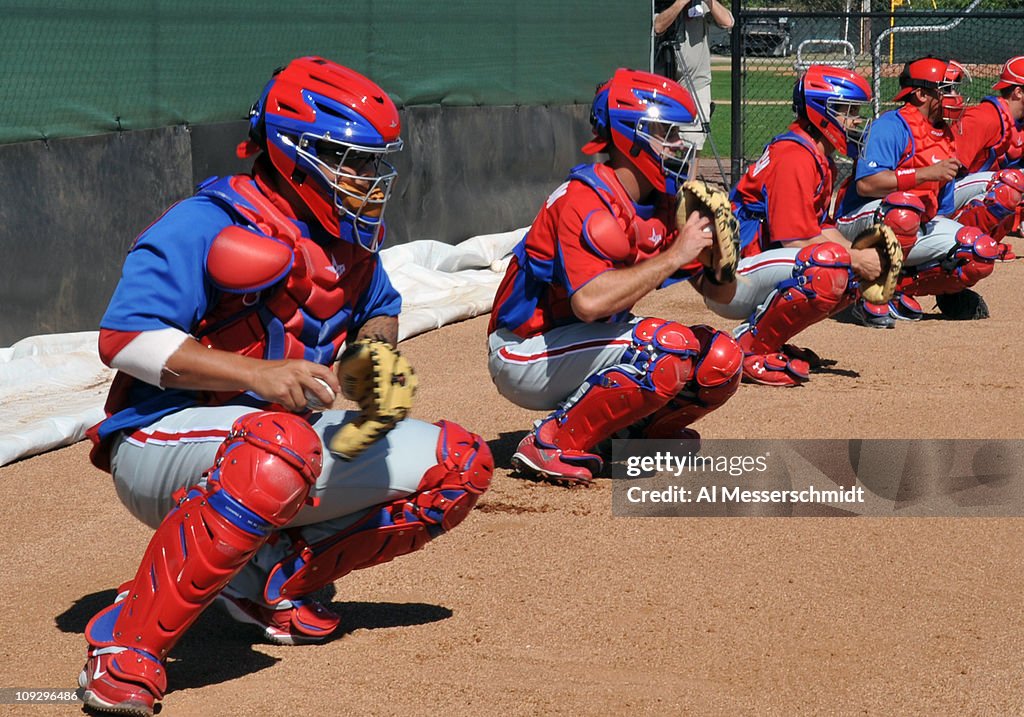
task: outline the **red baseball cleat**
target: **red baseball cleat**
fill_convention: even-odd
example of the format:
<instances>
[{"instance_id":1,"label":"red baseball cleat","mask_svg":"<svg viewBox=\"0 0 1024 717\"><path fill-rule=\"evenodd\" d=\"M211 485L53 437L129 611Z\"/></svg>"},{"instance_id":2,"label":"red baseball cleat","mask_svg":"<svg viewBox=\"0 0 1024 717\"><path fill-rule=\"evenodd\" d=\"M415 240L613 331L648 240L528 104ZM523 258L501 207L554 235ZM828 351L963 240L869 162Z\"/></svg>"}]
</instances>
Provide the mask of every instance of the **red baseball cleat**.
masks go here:
<instances>
[{"instance_id":1,"label":"red baseball cleat","mask_svg":"<svg viewBox=\"0 0 1024 717\"><path fill-rule=\"evenodd\" d=\"M297 645L323 642L339 625L340 617L321 603L311 598L287 600L274 607L251 601L226 589L217 596L217 602L232 618L241 623L255 625L261 628L267 641L281 645Z\"/></svg>"}]
</instances>

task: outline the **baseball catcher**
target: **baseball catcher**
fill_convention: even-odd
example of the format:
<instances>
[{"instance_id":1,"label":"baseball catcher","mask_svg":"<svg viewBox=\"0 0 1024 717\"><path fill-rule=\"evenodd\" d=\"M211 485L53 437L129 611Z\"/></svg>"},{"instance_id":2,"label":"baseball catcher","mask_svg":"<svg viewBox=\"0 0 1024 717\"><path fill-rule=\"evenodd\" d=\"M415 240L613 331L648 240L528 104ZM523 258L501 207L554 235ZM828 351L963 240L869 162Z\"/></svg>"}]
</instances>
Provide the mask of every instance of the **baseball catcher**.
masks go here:
<instances>
[{"instance_id":1,"label":"baseball catcher","mask_svg":"<svg viewBox=\"0 0 1024 717\"><path fill-rule=\"evenodd\" d=\"M866 79L844 68L812 65L795 83L793 107L797 119L769 143L758 162L750 167L730 194L741 236L736 294L728 302L706 298L709 309L724 317L742 321L733 333L743 351L743 379L748 382L779 387L799 386L808 380L810 369L825 363L814 352L788 342L806 328L842 310L854 301L856 283L878 282L883 275L881 259L876 249L853 246L838 232L827 216L836 172L833 156L836 151L856 158L867 126L860 113L866 109L872 96Z\"/></svg>"},{"instance_id":2,"label":"baseball catcher","mask_svg":"<svg viewBox=\"0 0 1024 717\"><path fill-rule=\"evenodd\" d=\"M888 302L878 304L864 297L855 305L854 314L860 324L876 328L894 328L897 322L919 321L924 313L917 297L963 294L959 299L936 299L940 310L948 319L981 318L980 312L947 312L945 306L980 306L980 297L970 288L992 273L995 261L1004 256L1004 249L989 234L951 219L956 209L956 177L965 169L958 153L954 128L964 115L965 105L959 87L968 78L965 68L955 61L929 56L906 62L899 77L900 88L893 100L903 105L880 115L873 123L862 154L855 164L853 175L840 202L837 225L846 237L855 238L881 217L897 234L904 252L904 267L896 292Z\"/></svg>"},{"instance_id":3,"label":"baseball catcher","mask_svg":"<svg viewBox=\"0 0 1024 717\"><path fill-rule=\"evenodd\" d=\"M698 182L680 194L696 151L691 138L702 131L691 94L674 81L649 73L620 69L596 92L590 116L595 138L584 147L586 154L608 153L608 161L574 167L567 180L550 195L524 239L513 249L513 258L497 293L489 327L489 371L500 393L520 406L549 412L521 441L512 459L518 469L562 483L587 484L602 464L594 446L615 434L652 438L697 438L691 424L728 400L738 386L741 355L732 337L706 326L690 326L667 318L633 316L631 307L650 291L686 280L701 294L727 301L735 290L735 225L724 198Z\"/></svg>"},{"instance_id":4,"label":"baseball catcher","mask_svg":"<svg viewBox=\"0 0 1024 717\"><path fill-rule=\"evenodd\" d=\"M452 422L429 424L405 418L416 382L410 366L390 347L396 343L401 300L376 253L385 237L383 214L397 174L388 159L402 147L398 109L380 86L356 72L319 57L303 57L276 72L251 110L249 138L239 146L239 157L256 156L252 173L206 180L194 196L175 204L135 242L100 327L100 356L118 371L106 407L108 417L90 430L95 465L111 472L118 495L133 515L155 530L136 573L86 626L87 659L79 678L85 704L96 710L147 716L167 691L167 654L205 608L216 601L234 620L256 628L271 642L290 645L323 641L339 626L340 617L315 599L314 593L350 572L412 552L461 523L489 483L493 464L485 441ZM324 410L341 390L359 404L361 411ZM330 368L344 345L353 345L340 361L340 379Z\"/></svg>"}]
</instances>

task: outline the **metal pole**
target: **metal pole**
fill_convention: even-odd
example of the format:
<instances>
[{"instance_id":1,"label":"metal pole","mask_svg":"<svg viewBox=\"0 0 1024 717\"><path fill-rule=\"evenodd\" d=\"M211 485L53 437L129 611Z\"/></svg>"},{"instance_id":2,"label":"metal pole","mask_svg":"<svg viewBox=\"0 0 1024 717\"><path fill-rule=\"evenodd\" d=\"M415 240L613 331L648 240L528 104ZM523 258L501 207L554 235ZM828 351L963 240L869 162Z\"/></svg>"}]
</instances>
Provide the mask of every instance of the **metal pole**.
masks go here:
<instances>
[{"instance_id":1,"label":"metal pole","mask_svg":"<svg viewBox=\"0 0 1024 717\"><path fill-rule=\"evenodd\" d=\"M732 0L732 13L734 17L734 23L731 33L731 124L732 128L731 143L731 174L729 185L735 184L741 176L743 171L743 124L742 101L742 71L743 65L741 32L745 19L741 5L741 0Z\"/></svg>"}]
</instances>

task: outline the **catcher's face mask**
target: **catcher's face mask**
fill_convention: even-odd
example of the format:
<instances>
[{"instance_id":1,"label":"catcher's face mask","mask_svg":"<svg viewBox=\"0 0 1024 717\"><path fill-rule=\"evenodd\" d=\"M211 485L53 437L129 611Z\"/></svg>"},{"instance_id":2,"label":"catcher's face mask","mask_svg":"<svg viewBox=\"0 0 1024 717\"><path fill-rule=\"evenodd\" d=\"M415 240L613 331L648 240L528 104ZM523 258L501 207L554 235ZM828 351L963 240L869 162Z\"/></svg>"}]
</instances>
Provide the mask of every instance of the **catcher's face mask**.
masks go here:
<instances>
[{"instance_id":1,"label":"catcher's face mask","mask_svg":"<svg viewBox=\"0 0 1024 717\"><path fill-rule=\"evenodd\" d=\"M401 139L383 148L363 146L333 141L329 136L319 137L304 133L300 139L297 153L311 165L319 175L322 183L331 189L333 203L339 217L348 219L354 226L361 245L372 253L377 251L383 238L381 219L398 172L385 158L387 154L399 151L402 145Z\"/></svg>"},{"instance_id":2,"label":"catcher's face mask","mask_svg":"<svg viewBox=\"0 0 1024 717\"><path fill-rule=\"evenodd\" d=\"M856 148L857 152L852 156L858 156L863 150L866 142L870 121L865 115L870 115L870 107L868 102L830 99L825 102L830 117L838 127L842 129L848 144Z\"/></svg>"},{"instance_id":3,"label":"catcher's face mask","mask_svg":"<svg viewBox=\"0 0 1024 717\"><path fill-rule=\"evenodd\" d=\"M703 130L698 122L688 123L670 122L652 118L643 118L637 122L636 135L659 161L663 175L677 186L681 185L689 176L692 159L696 151L695 138L703 134Z\"/></svg>"}]
</instances>

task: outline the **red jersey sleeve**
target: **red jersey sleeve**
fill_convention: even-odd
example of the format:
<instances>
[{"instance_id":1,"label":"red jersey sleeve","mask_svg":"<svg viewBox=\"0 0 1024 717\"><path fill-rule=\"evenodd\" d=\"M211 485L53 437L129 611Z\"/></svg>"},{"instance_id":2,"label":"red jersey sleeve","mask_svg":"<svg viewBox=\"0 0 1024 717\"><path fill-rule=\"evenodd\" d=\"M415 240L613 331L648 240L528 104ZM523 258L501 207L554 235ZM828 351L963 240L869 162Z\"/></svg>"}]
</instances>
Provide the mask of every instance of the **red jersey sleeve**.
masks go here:
<instances>
[{"instance_id":1,"label":"red jersey sleeve","mask_svg":"<svg viewBox=\"0 0 1024 717\"><path fill-rule=\"evenodd\" d=\"M615 266L613 262L601 256L590 247L584 235L584 221L592 211L609 211L588 187L581 191L567 193L556 224L558 255L555 265L561 267L565 286L570 296L595 277Z\"/></svg>"},{"instance_id":2,"label":"red jersey sleeve","mask_svg":"<svg viewBox=\"0 0 1024 717\"><path fill-rule=\"evenodd\" d=\"M823 183L816 162L806 149L794 142L776 142L770 147L772 171L770 184L765 187L769 233L772 240L781 243L804 240L816 237L822 232L818 213L821 202L818 189ZM821 186L821 192L829 191L830 187Z\"/></svg>"},{"instance_id":3,"label":"red jersey sleeve","mask_svg":"<svg viewBox=\"0 0 1024 717\"><path fill-rule=\"evenodd\" d=\"M987 149L995 145L1001 137L1001 125L997 108L989 102L982 102L981 104L968 108L954 130L956 155L969 172L976 171L984 163Z\"/></svg>"}]
</instances>

